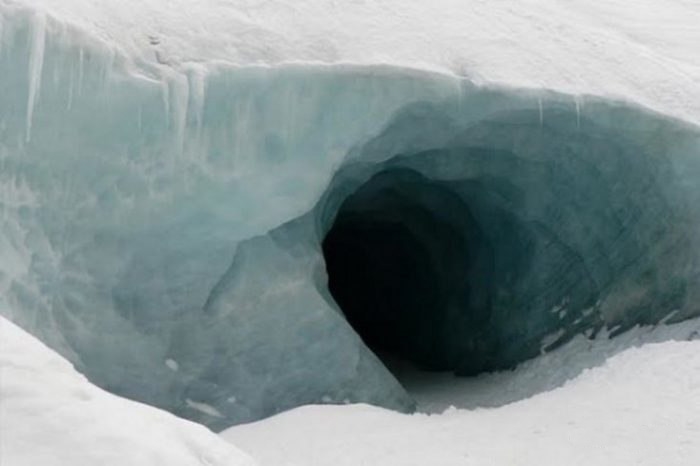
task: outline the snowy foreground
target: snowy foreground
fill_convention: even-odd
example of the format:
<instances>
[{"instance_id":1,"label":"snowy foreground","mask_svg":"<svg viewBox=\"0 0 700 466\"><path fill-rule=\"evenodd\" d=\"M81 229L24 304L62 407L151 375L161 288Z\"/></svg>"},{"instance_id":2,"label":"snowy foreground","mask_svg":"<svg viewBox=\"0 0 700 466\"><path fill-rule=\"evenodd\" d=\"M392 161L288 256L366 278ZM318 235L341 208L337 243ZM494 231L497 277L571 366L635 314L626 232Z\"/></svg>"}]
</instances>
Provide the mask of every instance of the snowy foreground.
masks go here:
<instances>
[{"instance_id":1,"label":"snowy foreground","mask_svg":"<svg viewBox=\"0 0 700 466\"><path fill-rule=\"evenodd\" d=\"M700 341L652 344L629 350L612 358L601 367L589 370L560 388L496 409L461 410L451 409L440 415L404 415L365 405L303 407L254 424L235 427L223 433L224 438L231 440L257 458L263 466L307 465L374 465L379 466L406 465L518 465L522 466L591 465L697 465L700 461Z\"/></svg>"},{"instance_id":2,"label":"snowy foreground","mask_svg":"<svg viewBox=\"0 0 700 466\"><path fill-rule=\"evenodd\" d=\"M499 408L467 410L449 409L441 415L405 415L365 405L302 407L266 420L229 429L221 435L253 456L262 465L281 466L290 465L524 465L698 465L700 454L700 341L671 341L631 348L558 388ZM0 462L3 466L182 465L230 466L255 465L254 461L201 426L182 420L162 411L109 394L91 384L58 355L7 320L0 319ZM553 353L560 363L573 356L574 345ZM526 385L528 373L538 372L534 367L523 367L515 372ZM677 325L677 337L694 329L700 322ZM578 358L595 357L594 348Z\"/></svg>"},{"instance_id":3,"label":"snowy foreground","mask_svg":"<svg viewBox=\"0 0 700 466\"><path fill-rule=\"evenodd\" d=\"M0 465L5 466L185 466L196 465L219 466L250 466L255 464L250 458L200 425L180 419L166 412L112 395L91 384L65 360L36 339L0 316Z\"/></svg>"}]
</instances>

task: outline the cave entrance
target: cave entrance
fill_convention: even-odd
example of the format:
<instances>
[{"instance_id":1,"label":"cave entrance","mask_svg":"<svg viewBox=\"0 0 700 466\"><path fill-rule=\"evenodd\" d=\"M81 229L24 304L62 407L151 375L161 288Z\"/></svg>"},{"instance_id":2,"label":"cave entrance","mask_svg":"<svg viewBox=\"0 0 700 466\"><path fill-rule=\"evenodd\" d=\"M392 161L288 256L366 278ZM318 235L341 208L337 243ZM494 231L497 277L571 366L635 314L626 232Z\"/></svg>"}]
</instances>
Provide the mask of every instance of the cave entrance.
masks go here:
<instances>
[{"instance_id":1,"label":"cave entrance","mask_svg":"<svg viewBox=\"0 0 700 466\"><path fill-rule=\"evenodd\" d=\"M421 369L432 370L461 370L464 366L483 367L485 361L470 360L469 347L482 344L478 330L488 315L491 262L490 249L465 203L446 185L428 179L413 170L393 169L376 174L342 203L322 245L327 268L330 292L349 322L366 344L391 370L398 361L409 362Z\"/></svg>"}]
</instances>

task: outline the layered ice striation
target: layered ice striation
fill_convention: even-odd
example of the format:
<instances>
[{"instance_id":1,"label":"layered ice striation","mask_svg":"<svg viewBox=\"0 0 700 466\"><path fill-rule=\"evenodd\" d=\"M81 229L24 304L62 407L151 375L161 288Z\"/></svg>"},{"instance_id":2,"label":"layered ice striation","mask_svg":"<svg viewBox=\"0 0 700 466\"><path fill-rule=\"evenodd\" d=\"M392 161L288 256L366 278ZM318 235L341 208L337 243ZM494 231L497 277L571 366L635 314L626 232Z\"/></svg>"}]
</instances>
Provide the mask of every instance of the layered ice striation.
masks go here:
<instances>
[{"instance_id":1,"label":"layered ice striation","mask_svg":"<svg viewBox=\"0 0 700 466\"><path fill-rule=\"evenodd\" d=\"M386 67L318 66L247 67L147 64L127 60L119 51L26 10L2 11L0 59L0 312L57 349L97 384L113 392L160 407L218 429L307 403L368 402L408 412L414 403L379 357L388 354L430 369L469 374L510 367L581 334L592 335L603 327L621 332L637 324L683 319L700 313L700 132L695 127L622 103L543 92L478 87L460 78Z\"/></svg>"}]
</instances>

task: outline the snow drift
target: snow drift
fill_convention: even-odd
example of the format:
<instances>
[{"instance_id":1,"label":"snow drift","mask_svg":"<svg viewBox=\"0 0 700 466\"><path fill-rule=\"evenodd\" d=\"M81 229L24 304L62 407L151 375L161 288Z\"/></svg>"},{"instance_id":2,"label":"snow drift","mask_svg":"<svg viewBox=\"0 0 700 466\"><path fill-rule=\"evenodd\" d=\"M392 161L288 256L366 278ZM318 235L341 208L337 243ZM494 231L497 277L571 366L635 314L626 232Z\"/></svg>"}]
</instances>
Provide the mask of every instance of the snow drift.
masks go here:
<instances>
[{"instance_id":1,"label":"snow drift","mask_svg":"<svg viewBox=\"0 0 700 466\"><path fill-rule=\"evenodd\" d=\"M524 466L568 464L578 466L615 464L649 466L694 466L700 457L699 426L697 421L700 415L700 363L699 342L666 342L628 350L610 359L602 366L587 371L558 389L496 409L464 410L450 409L440 415L405 415L370 406L314 406L302 407L256 423L234 427L223 432L222 436L253 453L262 465L353 465L382 466L438 464L442 466L519 464Z\"/></svg>"},{"instance_id":2,"label":"snow drift","mask_svg":"<svg viewBox=\"0 0 700 466\"><path fill-rule=\"evenodd\" d=\"M307 403L367 402L410 412L414 403L372 350L389 351L427 367L467 374L510 367L583 333L591 336L604 327L617 329L698 315L700 260L700 134L697 127L628 103L592 97L475 84L455 75L385 66L323 65L243 66L228 63L170 62L158 49L159 37L150 38L150 58L61 20L62 10L52 2L48 11L5 0L1 4L0 109L0 311L65 356L94 383L115 393L156 406L219 429ZM694 110L673 100L670 113L683 116ZM401 270L381 267L397 257L407 261ZM332 271L339 270L370 271L343 278ZM368 315L356 312L369 306L381 310Z\"/></svg>"},{"instance_id":3,"label":"snow drift","mask_svg":"<svg viewBox=\"0 0 700 466\"><path fill-rule=\"evenodd\" d=\"M37 340L4 318L0 317L0 416L0 441L0 465L98 465L113 466L122 465L147 466L156 464L183 465L203 464L213 466L253 466L254 462L246 455L222 440L202 426L179 418L149 406L119 398L92 385L66 361Z\"/></svg>"}]
</instances>

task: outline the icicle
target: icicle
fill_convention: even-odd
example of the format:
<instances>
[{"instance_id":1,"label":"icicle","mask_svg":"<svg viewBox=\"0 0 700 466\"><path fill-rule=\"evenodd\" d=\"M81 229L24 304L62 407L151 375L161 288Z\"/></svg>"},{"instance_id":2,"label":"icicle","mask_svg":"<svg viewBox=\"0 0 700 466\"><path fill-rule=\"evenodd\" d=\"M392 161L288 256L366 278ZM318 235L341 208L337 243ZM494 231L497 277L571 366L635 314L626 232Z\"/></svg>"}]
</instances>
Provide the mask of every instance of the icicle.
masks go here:
<instances>
[{"instance_id":1,"label":"icicle","mask_svg":"<svg viewBox=\"0 0 700 466\"><path fill-rule=\"evenodd\" d=\"M83 84L84 74L84 51L82 47L79 50L78 73L78 95L82 95Z\"/></svg>"},{"instance_id":2,"label":"icicle","mask_svg":"<svg viewBox=\"0 0 700 466\"><path fill-rule=\"evenodd\" d=\"M173 81L173 91L171 95L172 102L171 107L173 110L173 119L176 141L176 146L178 150L182 151L184 147L184 142L189 101L189 83L186 76L178 73Z\"/></svg>"},{"instance_id":3,"label":"icicle","mask_svg":"<svg viewBox=\"0 0 700 466\"><path fill-rule=\"evenodd\" d=\"M577 129L580 129L580 117L581 105L579 96L575 96L574 99L576 112L577 122Z\"/></svg>"},{"instance_id":4,"label":"icicle","mask_svg":"<svg viewBox=\"0 0 700 466\"><path fill-rule=\"evenodd\" d=\"M110 82L114 65L115 58L115 52L111 48L107 50L106 57L101 67L100 73L101 81L101 85L104 90Z\"/></svg>"},{"instance_id":5,"label":"icicle","mask_svg":"<svg viewBox=\"0 0 700 466\"><path fill-rule=\"evenodd\" d=\"M29 81L26 125L26 142L30 141L31 135L33 115L38 95L41 85L41 79L43 68L46 32L46 15L38 13L33 22L33 29L28 74L29 72Z\"/></svg>"},{"instance_id":6,"label":"icicle","mask_svg":"<svg viewBox=\"0 0 700 466\"><path fill-rule=\"evenodd\" d=\"M140 132L143 130L143 104L139 104L139 107L137 115L137 125Z\"/></svg>"},{"instance_id":7,"label":"icicle","mask_svg":"<svg viewBox=\"0 0 700 466\"><path fill-rule=\"evenodd\" d=\"M68 94L67 109L69 112L72 108L73 100L73 72L71 69L71 76L70 80Z\"/></svg>"},{"instance_id":8,"label":"icicle","mask_svg":"<svg viewBox=\"0 0 700 466\"><path fill-rule=\"evenodd\" d=\"M538 97L539 118L540 127L544 126L543 125L544 119L543 106L541 97Z\"/></svg>"},{"instance_id":9,"label":"icicle","mask_svg":"<svg viewBox=\"0 0 700 466\"><path fill-rule=\"evenodd\" d=\"M170 122L170 90L168 82L168 78L166 76L162 76L160 81L161 89L161 95L164 107L164 111L166 120L166 122Z\"/></svg>"},{"instance_id":10,"label":"icicle","mask_svg":"<svg viewBox=\"0 0 700 466\"><path fill-rule=\"evenodd\" d=\"M189 100L189 83L186 75L171 70L163 73L161 80L162 94L164 102L166 118L170 128L174 133L176 149L181 154L183 147L185 130L187 121L187 116Z\"/></svg>"},{"instance_id":11,"label":"icicle","mask_svg":"<svg viewBox=\"0 0 700 466\"><path fill-rule=\"evenodd\" d=\"M189 82L191 101L191 109L196 126L197 136L199 138L203 122L203 114L206 91L206 79L205 70L202 68L194 68L189 77Z\"/></svg>"},{"instance_id":12,"label":"icicle","mask_svg":"<svg viewBox=\"0 0 700 466\"><path fill-rule=\"evenodd\" d=\"M4 33L4 25L5 21L4 17L0 12L0 57L2 56L2 52L4 43L5 42Z\"/></svg>"},{"instance_id":13,"label":"icicle","mask_svg":"<svg viewBox=\"0 0 700 466\"><path fill-rule=\"evenodd\" d=\"M75 80L75 71L74 66L69 66L69 76L68 91L67 110L69 111L72 109L74 92Z\"/></svg>"}]
</instances>

